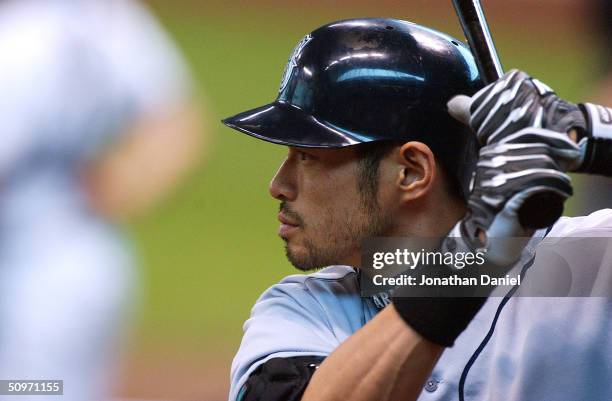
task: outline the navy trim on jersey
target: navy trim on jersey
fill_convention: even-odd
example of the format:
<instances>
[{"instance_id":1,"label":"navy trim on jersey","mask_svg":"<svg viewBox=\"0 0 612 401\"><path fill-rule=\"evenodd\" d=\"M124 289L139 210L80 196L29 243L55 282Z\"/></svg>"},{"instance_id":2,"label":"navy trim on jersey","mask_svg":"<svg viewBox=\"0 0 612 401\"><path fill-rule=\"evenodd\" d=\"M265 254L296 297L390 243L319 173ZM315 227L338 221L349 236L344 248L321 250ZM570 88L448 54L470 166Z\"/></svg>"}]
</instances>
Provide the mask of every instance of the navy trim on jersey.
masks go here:
<instances>
[{"instance_id":1,"label":"navy trim on jersey","mask_svg":"<svg viewBox=\"0 0 612 401\"><path fill-rule=\"evenodd\" d=\"M465 401L464 393L467 376L471 368L486 346L494 334L497 322L503 309L510 299L518 289L520 285L515 285L503 298L498 307L490 328L483 340L471 356L463 370L460 379L458 389L459 397L459 401ZM523 278L527 271L534 263L536 255L534 255L522 268L520 274ZM544 238L551 231L552 227L551 225L545 233Z\"/></svg>"}]
</instances>

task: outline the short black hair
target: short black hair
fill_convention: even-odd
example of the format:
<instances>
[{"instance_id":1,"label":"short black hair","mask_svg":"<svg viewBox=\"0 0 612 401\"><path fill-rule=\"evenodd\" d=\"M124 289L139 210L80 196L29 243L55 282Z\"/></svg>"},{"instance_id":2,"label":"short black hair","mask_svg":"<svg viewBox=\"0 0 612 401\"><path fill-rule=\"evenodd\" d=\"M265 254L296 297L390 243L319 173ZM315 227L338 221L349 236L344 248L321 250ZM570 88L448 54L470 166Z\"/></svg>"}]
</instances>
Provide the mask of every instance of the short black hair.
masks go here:
<instances>
[{"instance_id":1,"label":"short black hair","mask_svg":"<svg viewBox=\"0 0 612 401\"><path fill-rule=\"evenodd\" d=\"M355 146L358 158L357 173L357 178L358 188L364 199L368 207L377 207L377 196L379 184L378 173L381 160L390 153L393 149L402 145L404 141L385 140L363 143ZM439 158L435 159L445 179L448 190L452 197L458 200L465 201L465 198L462 184L456 176L452 174L448 174L449 170Z\"/></svg>"}]
</instances>

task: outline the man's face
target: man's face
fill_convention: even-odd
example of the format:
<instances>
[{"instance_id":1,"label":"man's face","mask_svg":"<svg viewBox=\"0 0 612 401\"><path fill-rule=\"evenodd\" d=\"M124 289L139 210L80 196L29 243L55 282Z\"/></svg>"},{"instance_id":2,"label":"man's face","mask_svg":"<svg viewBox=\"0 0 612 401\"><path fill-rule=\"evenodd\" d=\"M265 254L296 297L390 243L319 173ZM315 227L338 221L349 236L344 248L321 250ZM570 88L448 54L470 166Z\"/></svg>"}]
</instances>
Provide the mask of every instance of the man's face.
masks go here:
<instances>
[{"instance_id":1,"label":"man's face","mask_svg":"<svg viewBox=\"0 0 612 401\"><path fill-rule=\"evenodd\" d=\"M285 242L287 257L294 266L302 271L336 264L359 265L361 241L367 237L384 235L390 224L390 213L385 213L379 206L376 198L359 189L358 180L358 157L353 147L338 149L311 149L290 147L288 155L271 182L269 189L271 196L281 201L279 217L280 222L279 235Z\"/></svg>"}]
</instances>

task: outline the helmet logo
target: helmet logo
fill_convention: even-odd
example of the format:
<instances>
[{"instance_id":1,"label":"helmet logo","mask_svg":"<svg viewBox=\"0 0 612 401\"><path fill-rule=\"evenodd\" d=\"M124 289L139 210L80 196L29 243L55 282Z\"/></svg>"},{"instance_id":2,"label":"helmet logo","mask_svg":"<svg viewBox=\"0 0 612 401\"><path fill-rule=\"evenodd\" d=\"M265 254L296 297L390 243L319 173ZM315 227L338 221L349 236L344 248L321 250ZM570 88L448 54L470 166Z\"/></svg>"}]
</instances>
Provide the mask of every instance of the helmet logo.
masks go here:
<instances>
[{"instance_id":1,"label":"helmet logo","mask_svg":"<svg viewBox=\"0 0 612 401\"><path fill-rule=\"evenodd\" d=\"M284 70L279 90L281 93L286 87L294 69L297 67L297 60L300 56L303 49L312 39L312 35L308 34L297 44L293 50L286 66Z\"/></svg>"}]
</instances>

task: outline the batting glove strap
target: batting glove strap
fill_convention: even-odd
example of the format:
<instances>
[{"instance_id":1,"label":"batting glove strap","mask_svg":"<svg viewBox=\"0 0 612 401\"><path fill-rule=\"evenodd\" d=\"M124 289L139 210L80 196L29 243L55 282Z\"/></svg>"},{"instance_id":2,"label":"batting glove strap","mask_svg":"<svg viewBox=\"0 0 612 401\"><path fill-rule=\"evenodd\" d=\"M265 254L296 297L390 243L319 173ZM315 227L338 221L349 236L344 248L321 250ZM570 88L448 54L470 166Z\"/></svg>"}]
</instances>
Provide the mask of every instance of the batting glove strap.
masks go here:
<instances>
[{"instance_id":1,"label":"batting glove strap","mask_svg":"<svg viewBox=\"0 0 612 401\"><path fill-rule=\"evenodd\" d=\"M587 122L587 129L591 137L602 139L607 139L612 140L612 109L599 105L588 103L586 103L579 105L586 116Z\"/></svg>"},{"instance_id":2,"label":"batting glove strap","mask_svg":"<svg viewBox=\"0 0 612 401\"><path fill-rule=\"evenodd\" d=\"M575 171L583 173L604 175L605 176L612 176L612 109L602 106L589 103L579 104L579 106L586 120L586 136L580 140L580 146L583 156L583 160L579 167Z\"/></svg>"}]
</instances>

